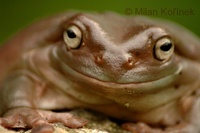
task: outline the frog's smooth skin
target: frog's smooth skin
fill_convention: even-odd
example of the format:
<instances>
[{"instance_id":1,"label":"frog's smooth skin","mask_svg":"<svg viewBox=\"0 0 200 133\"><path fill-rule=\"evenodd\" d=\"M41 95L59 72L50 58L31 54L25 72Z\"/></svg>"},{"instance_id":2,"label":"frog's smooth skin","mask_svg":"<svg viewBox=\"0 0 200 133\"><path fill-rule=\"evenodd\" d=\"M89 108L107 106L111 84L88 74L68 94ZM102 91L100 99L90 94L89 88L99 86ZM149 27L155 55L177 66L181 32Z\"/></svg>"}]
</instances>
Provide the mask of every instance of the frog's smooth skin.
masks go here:
<instances>
[{"instance_id":1,"label":"frog's smooth skin","mask_svg":"<svg viewBox=\"0 0 200 133\"><path fill-rule=\"evenodd\" d=\"M130 122L122 126L130 131L150 133L151 132L169 132L200 133L200 101L199 97L200 77L200 43L199 38L187 30L175 24L169 22L154 20L148 18L136 16L137 17L123 16L113 13L104 13L100 14L96 13L80 13L68 12L41 21L29 27L18 34L4 45L0 50L0 124L5 127L10 128L33 128L33 132L42 133L53 132L53 128L48 123L60 122L69 127L76 128L81 127L87 123L87 120L71 115L70 112L60 113L54 113L48 110L74 109L79 107L94 110L115 118Z\"/></svg>"}]
</instances>

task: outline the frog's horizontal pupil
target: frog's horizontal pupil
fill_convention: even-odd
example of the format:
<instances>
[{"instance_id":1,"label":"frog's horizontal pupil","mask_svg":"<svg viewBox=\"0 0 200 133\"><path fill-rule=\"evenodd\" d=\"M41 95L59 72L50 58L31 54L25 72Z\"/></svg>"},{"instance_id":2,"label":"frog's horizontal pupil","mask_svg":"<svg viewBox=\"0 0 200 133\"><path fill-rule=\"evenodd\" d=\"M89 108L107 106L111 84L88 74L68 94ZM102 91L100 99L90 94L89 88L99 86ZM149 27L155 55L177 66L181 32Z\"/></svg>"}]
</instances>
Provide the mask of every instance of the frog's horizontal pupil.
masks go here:
<instances>
[{"instance_id":1,"label":"frog's horizontal pupil","mask_svg":"<svg viewBox=\"0 0 200 133\"><path fill-rule=\"evenodd\" d=\"M73 30L69 29L68 28L67 33L69 38L76 38L76 35Z\"/></svg>"},{"instance_id":2,"label":"frog's horizontal pupil","mask_svg":"<svg viewBox=\"0 0 200 133\"><path fill-rule=\"evenodd\" d=\"M168 43L165 43L159 48L163 51L169 51L171 49L172 45L172 43L166 42Z\"/></svg>"}]
</instances>

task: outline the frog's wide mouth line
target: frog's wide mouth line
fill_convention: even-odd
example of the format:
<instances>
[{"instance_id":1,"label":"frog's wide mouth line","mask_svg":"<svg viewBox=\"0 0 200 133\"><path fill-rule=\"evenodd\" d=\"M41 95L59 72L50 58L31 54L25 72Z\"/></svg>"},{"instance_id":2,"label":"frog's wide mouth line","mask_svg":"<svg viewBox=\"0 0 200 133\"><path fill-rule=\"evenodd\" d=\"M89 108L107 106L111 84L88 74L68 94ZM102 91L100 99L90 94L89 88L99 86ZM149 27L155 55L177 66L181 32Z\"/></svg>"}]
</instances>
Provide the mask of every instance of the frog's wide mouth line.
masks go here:
<instances>
[{"instance_id":1,"label":"frog's wide mouth line","mask_svg":"<svg viewBox=\"0 0 200 133\"><path fill-rule=\"evenodd\" d=\"M88 83L94 86L97 86L94 88L96 88L95 90L103 92L103 91L106 92L112 91L113 93L115 89L117 93L118 93L125 90L124 89L131 91L136 91L136 89L138 89L143 92L149 92L149 90L154 91L158 90L156 89L164 88L170 84L172 84L177 78L183 67L183 66L184 65L180 64L177 70L172 74L164 77L157 80L148 81L144 82L140 82L134 83L135 82L125 83L120 83L107 81L103 81L89 76L79 72L75 70L69 66L62 62L61 66L64 70L64 71L73 76L79 79L80 82Z\"/></svg>"}]
</instances>

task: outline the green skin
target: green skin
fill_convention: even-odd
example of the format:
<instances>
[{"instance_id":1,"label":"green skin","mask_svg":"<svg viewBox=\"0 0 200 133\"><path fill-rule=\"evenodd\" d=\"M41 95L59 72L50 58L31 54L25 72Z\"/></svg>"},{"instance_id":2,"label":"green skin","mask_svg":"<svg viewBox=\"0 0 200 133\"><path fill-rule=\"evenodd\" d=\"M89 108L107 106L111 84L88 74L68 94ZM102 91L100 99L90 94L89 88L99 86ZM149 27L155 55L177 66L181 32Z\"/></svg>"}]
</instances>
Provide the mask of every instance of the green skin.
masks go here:
<instances>
[{"instance_id":1,"label":"green skin","mask_svg":"<svg viewBox=\"0 0 200 133\"><path fill-rule=\"evenodd\" d=\"M0 125L9 128L33 128L32 133L52 133L53 129L49 123L60 122L69 127L74 128L79 128L86 124L87 120L72 115L70 112L60 113L51 112L50 110L71 109L79 107L90 109L100 112L112 117L130 122L122 126L127 130L140 133L141 132L149 133L175 131L190 133L196 133L200 132L200 120L196 117L200 118L198 89L200 86L200 43L199 38L185 29L173 23L157 20L153 20L143 17L133 17L121 16L113 13L95 14L68 12L41 21L29 27L18 34L4 45L0 50ZM168 59L160 60L155 53L155 45L160 39L165 37L170 38L173 42L175 49ZM70 48L63 38L63 34L70 25L76 25L81 30L81 40L78 48Z\"/></svg>"}]
</instances>

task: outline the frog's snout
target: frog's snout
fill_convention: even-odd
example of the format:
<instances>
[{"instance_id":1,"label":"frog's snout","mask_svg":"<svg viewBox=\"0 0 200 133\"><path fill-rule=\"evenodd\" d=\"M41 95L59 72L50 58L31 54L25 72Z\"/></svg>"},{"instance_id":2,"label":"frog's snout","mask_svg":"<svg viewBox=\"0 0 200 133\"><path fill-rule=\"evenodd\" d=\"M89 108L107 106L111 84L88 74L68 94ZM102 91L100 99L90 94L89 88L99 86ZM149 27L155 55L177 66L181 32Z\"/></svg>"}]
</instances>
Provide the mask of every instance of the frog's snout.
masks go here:
<instances>
[{"instance_id":1,"label":"frog's snout","mask_svg":"<svg viewBox=\"0 0 200 133\"><path fill-rule=\"evenodd\" d=\"M109 53L100 54L93 56L95 57L94 59L96 64L100 67L110 68L110 70L117 70L119 71L123 70L127 70L132 69L135 65L135 64L137 61L134 57L129 54L127 54L121 53L121 54L113 52L111 52Z\"/></svg>"}]
</instances>

